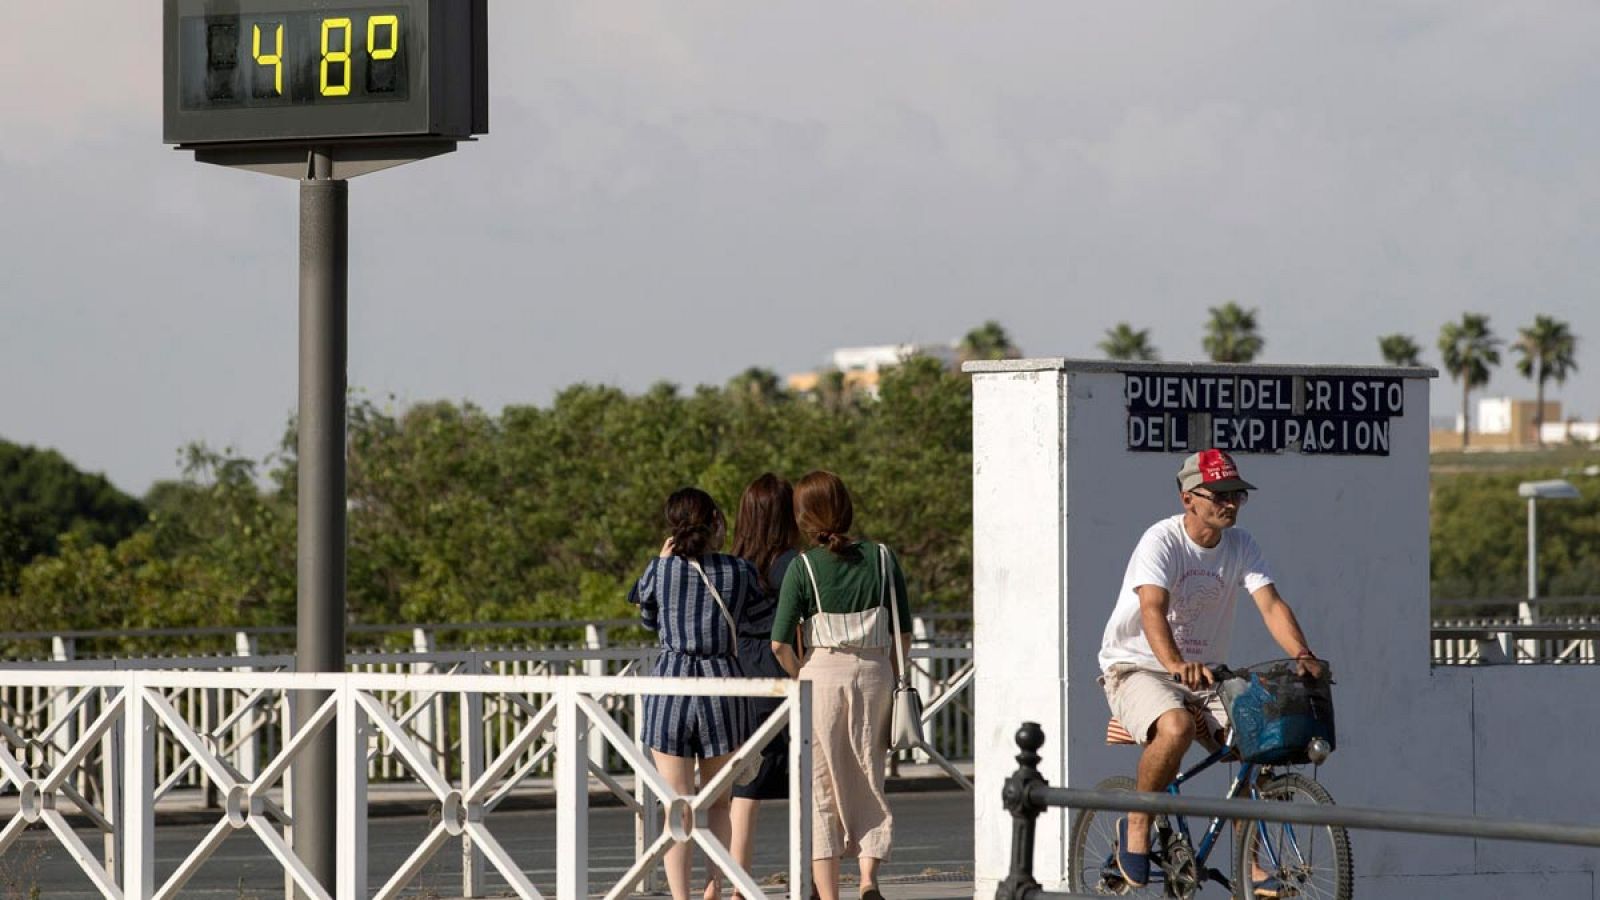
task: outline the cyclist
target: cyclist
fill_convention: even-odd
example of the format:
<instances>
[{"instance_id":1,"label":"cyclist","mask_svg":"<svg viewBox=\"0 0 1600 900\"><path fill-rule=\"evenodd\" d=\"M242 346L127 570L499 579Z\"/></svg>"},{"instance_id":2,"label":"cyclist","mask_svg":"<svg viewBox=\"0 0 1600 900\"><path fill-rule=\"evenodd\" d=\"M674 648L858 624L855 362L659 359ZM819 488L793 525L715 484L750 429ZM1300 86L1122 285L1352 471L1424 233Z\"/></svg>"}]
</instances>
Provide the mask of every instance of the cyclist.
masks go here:
<instances>
[{"instance_id":1,"label":"cyclist","mask_svg":"<svg viewBox=\"0 0 1600 900\"><path fill-rule=\"evenodd\" d=\"M1316 660L1289 605L1280 597L1259 546L1248 533L1233 526L1253 486L1242 479L1232 458L1224 451L1210 448L1188 456L1176 476L1183 513L1156 522L1144 533L1129 561L1118 600L1105 629L1099 656L1103 685L1112 714L1143 749L1135 781L1140 791L1161 792L1172 780L1197 733L1196 716L1205 724L1200 740L1215 750L1223 734L1227 715L1214 691L1201 692L1215 680L1208 667L1226 663L1239 587L1251 594L1270 634L1289 655L1306 662ZM1150 814L1132 813L1118 823L1117 865L1129 885L1142 886L1150 881ZM1257 871L1253 880L1256 896L1278 897L1276 881Z\"/></svg>"}]
</instances>

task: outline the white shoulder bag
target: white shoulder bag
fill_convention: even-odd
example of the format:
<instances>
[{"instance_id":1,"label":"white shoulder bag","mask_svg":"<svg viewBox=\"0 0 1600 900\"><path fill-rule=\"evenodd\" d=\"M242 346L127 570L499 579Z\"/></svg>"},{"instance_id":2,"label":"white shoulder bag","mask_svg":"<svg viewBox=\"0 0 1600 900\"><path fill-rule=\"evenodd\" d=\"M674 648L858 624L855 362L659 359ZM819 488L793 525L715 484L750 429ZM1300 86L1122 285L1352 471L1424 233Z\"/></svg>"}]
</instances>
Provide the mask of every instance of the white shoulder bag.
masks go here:
<instances>
[{"instance_id":1,"label":"white shoulder bag","mask_svg":"<svg viewBox=\"0 0 1600 900\"><path fill-rule=\"evenodd\" d=\"M889 735L889 749L894 752L923 747L926 742L923 730L921 697L918 691L910 682L909 671L904 653L898 610L898 598L889 565L889 553L887 548L879 544L880 575L888 592L893 624L891 639L898 664L898 679L894 690Z\"/></svg>"}]
</instances>

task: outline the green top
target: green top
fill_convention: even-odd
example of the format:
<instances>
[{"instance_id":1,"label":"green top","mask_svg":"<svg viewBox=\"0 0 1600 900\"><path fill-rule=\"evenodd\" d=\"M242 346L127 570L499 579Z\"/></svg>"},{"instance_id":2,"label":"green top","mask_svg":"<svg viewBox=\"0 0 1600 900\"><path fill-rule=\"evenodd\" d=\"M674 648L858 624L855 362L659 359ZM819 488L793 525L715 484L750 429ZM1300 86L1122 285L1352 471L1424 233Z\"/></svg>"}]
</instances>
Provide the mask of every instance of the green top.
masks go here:
<instances>
[{"instance_id":1,"label":"green top","mask_svg":"<svg viewBox=\"0 0 1600 900\"><path fill-rule=\"evenodd\" d=\"M841 556L819 547L807 550L804 555L815 571L817 585L823 596L822 611L832 613L863 612L882 603L885 596L879 574L878 544L862 540L851 545L859 552L855 555ZM778 608L773 623L771 640L794 645L796 628L801 621L817 612L817 601L804 563L797 559L787 569L780 590ZM891 549L889 556L889 567L898 600L900 629L902 633L911 633L911 617L905 579L897 558Z\"/></svg>"}]
</instances>

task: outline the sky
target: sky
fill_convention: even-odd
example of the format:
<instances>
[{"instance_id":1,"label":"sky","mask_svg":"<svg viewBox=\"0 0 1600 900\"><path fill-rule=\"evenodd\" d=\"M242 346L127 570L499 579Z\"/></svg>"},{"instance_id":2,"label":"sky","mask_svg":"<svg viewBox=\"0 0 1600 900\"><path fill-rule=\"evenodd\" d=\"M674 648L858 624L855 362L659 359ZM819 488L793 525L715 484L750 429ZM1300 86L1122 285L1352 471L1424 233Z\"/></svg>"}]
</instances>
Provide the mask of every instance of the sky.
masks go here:
<instances>
[{"instance_id":1,"label":"sky","mask_svg":"<svg viewBox=\"0 0 1600 900\"><path fill-rule=\"evenodd\" d=\"M1376 364L1379 334L1410 333L1436 366L1439 326L1471 310L1509 341L1539 313L1567 321L1579 338L1579 373L1553 394L1571 415L1600 416L1600 182L1600 6L1576 0L1387 0L1383 3L778 0L490 0L491 133L451 155L351 180L349 383L361 396L396 407L431 400L469 401L493 413L510 404L547 404L567 384L720 383L752 365L787 373L819 367L838 346L953 340L989 318L1001 322L1028 356L1096 357L1105 331L1122 320L1146 329L1164 360L1198 360L1207 308L1231 301L1257 310L1268 363ZM297 187L292 181L205 165L161 143L161 5L153 0L0 1L0 439L53 449L135 495L179 474L178 449L195 440L260 458L276 448L297 400ZM1532 397L1508 353L1486 394ZM1433 414L1451 414L1460 392L1446 377L1433 387Z\"/></svg>"}]
</instances>

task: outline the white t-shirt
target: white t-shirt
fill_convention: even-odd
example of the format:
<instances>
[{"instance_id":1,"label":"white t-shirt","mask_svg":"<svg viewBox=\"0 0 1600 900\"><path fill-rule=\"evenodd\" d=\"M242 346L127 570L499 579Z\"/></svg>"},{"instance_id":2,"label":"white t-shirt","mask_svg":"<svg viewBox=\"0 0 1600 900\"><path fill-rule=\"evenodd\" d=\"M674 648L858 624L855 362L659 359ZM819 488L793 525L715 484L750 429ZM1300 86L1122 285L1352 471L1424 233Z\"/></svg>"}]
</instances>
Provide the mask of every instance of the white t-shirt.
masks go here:
<instances>
[{"instance_id":1,"label":"white t-shirt","mask_svg":"<svg viewBox=\"0 0 1600 900\"><path fill-rule=\"evenodd\" d=\"M1117 603L1104 632L1099 660L1103 672L1115 664L1126 663L1163 670L1143 632L1137 588L1145 584L1166 588L1170 599L1167 619L1176 643L1185 660L1213 665L1227 663L1239 586L1251 594L1273 581L1260 548L1248 533L1237 528L1225 529L1217 547L1203 548L1186 535L1181 514L1157 522L1144 533L1128 564Z\"/></svg>"}]
</instances>

